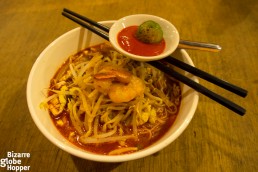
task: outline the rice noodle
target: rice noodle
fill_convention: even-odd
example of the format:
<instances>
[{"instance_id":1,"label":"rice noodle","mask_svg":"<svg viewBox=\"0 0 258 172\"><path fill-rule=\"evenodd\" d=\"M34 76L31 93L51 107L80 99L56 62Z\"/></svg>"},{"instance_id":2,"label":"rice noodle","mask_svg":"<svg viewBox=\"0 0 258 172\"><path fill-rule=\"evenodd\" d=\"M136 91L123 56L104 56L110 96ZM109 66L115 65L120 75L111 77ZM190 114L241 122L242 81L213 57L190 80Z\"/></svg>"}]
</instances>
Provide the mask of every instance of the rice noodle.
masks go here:
<instances>
[{"instance_id":1,"label":"rice noodle","mask_svg":"<svg viewBox=\"0 0 258 172\"><path fill-rule=\"evenodd\" d=\"M83 143L85 144L94 143L98 143L113 142L121 141L130 139L134 139L137 138L133 135L116 136L111 137L99 138L89 137L85 137L84 135L82 136L81 136L79 140Z\"/></svg>"},{"instance_id":2,"label":"rice noodle","mask_svg":"<svg viewBox=\"0 0 258 172\"><path fill-rule=\"evenodd\" d=\"M168 107L172 106L173 104L164 93L163 91L162 93L162 91L158 89L154 89L153 91L161 98Z\"/></svg>"},{"instance_id":3,"label":"rice noodle","mask_svg":"<svg viewBox=\"0 0 258 172\"><path fill-rule=\"evenodd\" d=\"M139 150L138 149L137 147L126 147L124 148L116 149L110 152L109 151L109 155L117 155L122 154L126 152L135 151Z\"/></svg>"},{"instance_id":4,"label":"rice noodle","mask_svg":"<svg viewBox=\"0 0 258 172\"><path fill-rule=\"evenodd\" d=\"M75 79L77 78L77 73L76 73L72 64L70 64L69 67L72 74Z\"/></svg>"},{"instance_id":5,"label":"rice noodle","mask_svg":"<svg viewBox=\"0 0 258 172\"><path fill-rule=\"evenodd\" d=\"M69 115L70 113L70 118L73 125L77 131L78 132L81 134L83 134L82 127L82 122L79 120L78 119L77 114L73 114L76 113L76 103L75 103L72 101L71 100L68 104L68 107L70 112Z\"/></svg>"},{"instance_id":6,"label":"rice noodle","mask_svg":"<svg viewBox=\"0 0 258 172\"><path fill-rule=\"evenodd\" d=\"M102 134L94 135L95 138L105 138L113 135L117 132L117 128L115 125L114 129L108 132Z\"/></svg>"}]
</instances>

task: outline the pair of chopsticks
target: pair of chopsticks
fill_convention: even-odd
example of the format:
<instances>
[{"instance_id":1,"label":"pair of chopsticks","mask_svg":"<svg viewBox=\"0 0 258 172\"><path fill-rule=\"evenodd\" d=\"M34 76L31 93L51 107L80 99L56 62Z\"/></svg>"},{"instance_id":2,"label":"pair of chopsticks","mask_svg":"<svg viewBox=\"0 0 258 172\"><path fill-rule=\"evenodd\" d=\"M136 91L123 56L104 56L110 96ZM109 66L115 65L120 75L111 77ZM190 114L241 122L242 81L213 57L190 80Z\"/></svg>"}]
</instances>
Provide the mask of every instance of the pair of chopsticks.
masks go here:
<instances>
[{"instance_id":1,"label":"pair of chopsticks","mask_svg":"<svg viewBox=\"0 0 258 172\"><path fill-rule=\"evenodd\" d=\"M246 110L240 106L229 100L211 91L205 87L192 80L185 76L177 72L166 64L171 64L197 76L225 89L242 97L246 97L248 91L222 80L203 71L185 63L171 56L168 57L158 61L152 61L148 63L162 71L172 77L178 80L199 92L224 106L242 116L245 114ZM109 41L109 37L108 33L110 28L86 17L67 9L63 9L62 15L77 23L83 27L86 28L96 34Z\"/></svg>"}]
</instances>

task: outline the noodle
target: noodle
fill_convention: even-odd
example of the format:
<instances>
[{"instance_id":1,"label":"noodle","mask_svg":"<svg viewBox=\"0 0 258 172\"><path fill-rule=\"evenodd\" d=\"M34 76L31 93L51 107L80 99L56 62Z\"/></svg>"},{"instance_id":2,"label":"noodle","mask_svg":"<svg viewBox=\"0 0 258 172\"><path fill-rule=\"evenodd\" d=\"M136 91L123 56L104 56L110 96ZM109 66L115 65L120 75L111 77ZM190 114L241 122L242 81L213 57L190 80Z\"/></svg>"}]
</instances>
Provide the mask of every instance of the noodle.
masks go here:
<instances>
[{"instance_id":1,"label":"noodle","mask_svg":"<svg viewBox=\"0 0 258 172\"><path fill-rule=\"evenodd\" d=\"M171 81L160 71L143 62L137 62L125 57L113 49L109 44L104 43L97 46L89 48L70 57L59 70L51 81L48 97L42 102L40 106L49 109L54 122L68 118L64 121L60 121L65 124L58 127L62 134L66 135L69 140L81 147L86 149L87 145L95 145L96 149L102 149L104 154L113 155L129 153L145 148L164 134L164 133L173 122L178 111L180 103L180 87L175 81ZM106 144L111 147L106 151L98 144Z\"/></svg>"},{"instance_id":2,"label":"noodle","mask_svg":"<svg viewBox=\"0 0 258 172\"><path fill-rule=\"evenodd\" d=\"M136 151L139 149L136 147L125 147L127 148L122 148L114 150L110 152L109 151L109 155L115 155L122 154L126 152L132 151Z\"/></svg>"},{"instance_id":3,"label":"noodle","mask_svg":"<svg viewBox=\"0 0 258 172\"><path fill-rule=\"evenodd\" d=\"M135 139L135 136L133 135L128 135L130 136L125 135L123 136L107 137L101 138L89 137L85 136L81 136L80 139L81 142L86 144L91 143L100 143L111 142L115 142L123 140L131 139Z\"/></svg>"}]
</instances>

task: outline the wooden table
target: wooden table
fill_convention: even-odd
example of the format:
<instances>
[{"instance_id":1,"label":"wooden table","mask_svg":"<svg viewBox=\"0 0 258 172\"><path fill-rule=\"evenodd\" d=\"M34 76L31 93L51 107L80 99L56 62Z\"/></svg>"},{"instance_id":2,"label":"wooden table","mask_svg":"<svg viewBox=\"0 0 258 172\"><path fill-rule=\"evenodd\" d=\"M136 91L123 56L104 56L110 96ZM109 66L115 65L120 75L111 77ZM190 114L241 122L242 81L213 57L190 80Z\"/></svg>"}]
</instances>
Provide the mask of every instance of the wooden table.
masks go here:
<instances>
[{"instance_id":1,"label":"wooden table","mask_svg":"<svg viewBox=\"0 0 258 172\"><path fill-rule=\"evenodd\" d=\"M210 0L187 1L177 0L172 1L164 0L133 0L127 1L111 0L79 1L67 0L47 1L39 0L35 1L25 0L21 1L17 0L8 1L0 0L0 19L0 91L0 159L6 158L9 151L30 153L30 158L21 158L21 165L30 166L30 171L69 171L129 171L133 172L140 171L225 171L248 171L258 171L258 58L258 1L254 0L243 1L239 0L232 1ZM205 52L192 50L188 51L197 67L248 90L250 94L245 98L241 98L200 79L201 84L241 105L247 109L247 113L242 117L204 96L200 95L200 101L194 117L189 126L179 138L159 153L137 160L121 163L99 163L78 158L67 153L56 147L42 135L33 122L28 109L26 99L26 85L28 76L33 63L46 46L59 36L68 31L78 26L61 15L61 11L65 7L99 21L117 19L127 15L139 13L146 13L160 16L172 22L178 29L182 39L218 43L224 48L220 53ZM6 169L0 166L1 171Z\"/></svg>"}]
</instances>

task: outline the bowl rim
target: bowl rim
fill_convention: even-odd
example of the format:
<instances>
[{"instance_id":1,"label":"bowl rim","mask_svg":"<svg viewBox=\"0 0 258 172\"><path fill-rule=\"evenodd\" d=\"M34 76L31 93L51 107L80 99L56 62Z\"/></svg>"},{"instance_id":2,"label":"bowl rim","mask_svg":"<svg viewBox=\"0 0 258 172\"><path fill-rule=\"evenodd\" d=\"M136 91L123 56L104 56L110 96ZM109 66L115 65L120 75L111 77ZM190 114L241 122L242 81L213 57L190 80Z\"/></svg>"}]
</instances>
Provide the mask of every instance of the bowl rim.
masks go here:
<instances>
[{"instance_id":1,"label":"bowl rim","mask_svg":"<svg viewBox=\"0 0 258 172\"><path fill-rule=\"evenodd\" d=\"M28 78L27 85L26 94L28 107L32 118L34 122L43 135L50 141L59 148L70 154L84 159L96 161L101 162L121 162L133 160L137 159L142 158L155 153L166 147L166 146L174 141L185 129L188 125L192 119L197 108L199 97L198 93L195 91L193 102L191 108L191 110L188 115L189 116L176 131L174 135L172 135L165 139L161 146L156 145L152 146L152 149L144 149L140 151L131 154L121 155L115 155L115 156L95 154L90 152L85 151L80 148L76 149L68 146L53 136L41 123L41 122L37 116L31 100L32 94L31 90L34 73L38 65L44 57L44 56L51 46L55 44L62 39L68 35L81 29L81 27L77 27L63 34L50 43L40 54L34 63L32 67ZM180 51L184 56L187 60L190 65L194 65L193 62L188 54L185 50L181 49ZM110 20L106 21L102 21L99 23L106 24L112 24L115 20ZM198 82L198 77L193 77L194 81Z\"/></svg>"}]
</instances>

